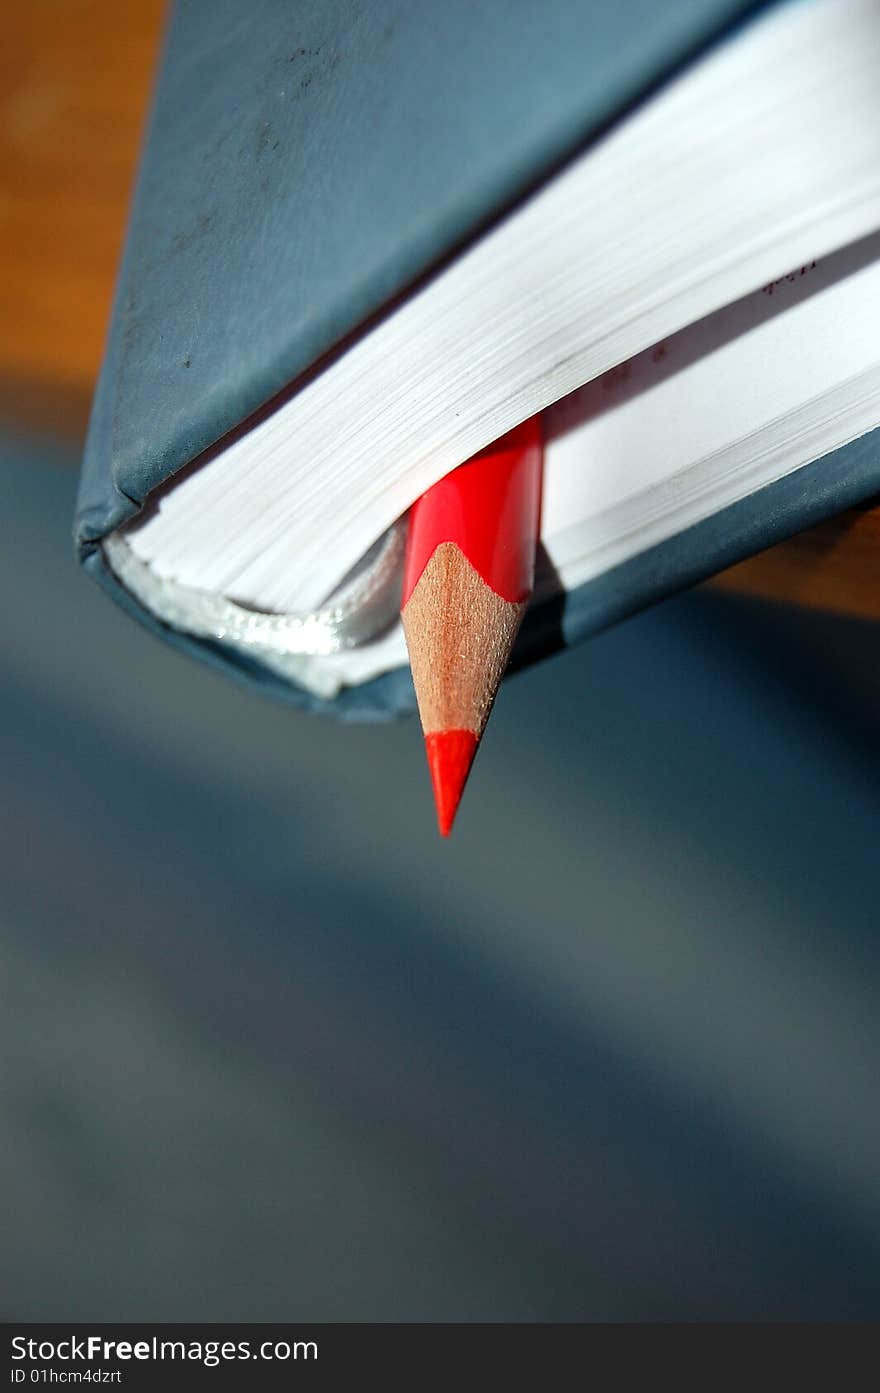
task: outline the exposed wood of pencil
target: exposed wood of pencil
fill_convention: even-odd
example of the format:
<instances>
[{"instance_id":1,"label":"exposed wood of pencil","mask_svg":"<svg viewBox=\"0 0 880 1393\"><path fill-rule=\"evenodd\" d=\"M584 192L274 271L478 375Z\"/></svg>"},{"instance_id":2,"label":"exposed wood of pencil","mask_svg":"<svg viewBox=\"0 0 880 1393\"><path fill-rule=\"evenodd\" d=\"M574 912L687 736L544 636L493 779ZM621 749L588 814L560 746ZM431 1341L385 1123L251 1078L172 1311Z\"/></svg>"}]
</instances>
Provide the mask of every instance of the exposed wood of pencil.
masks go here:
<instances>
[{"instance_id":1,"label":"exposed wood of pencil","mask_svg":"<svg viewBox=\"0 0 880 1393\"><path fill-rule=\"evenodd\" d=\"M479 741L488 720L526 605L501 599L486 583L454 542L443 542L436 548L401 612L426 747L441 835L449 834Z\"/></svg>"},{"instance_id":2,"label":"exposed wood of pencil","mask_svg":"<svg viewBox=\"0 0 880 1393\"><path fill-rule=\"evenodd\" d=\"M424 733L453 729L468 730L479 738L485 726L526 606L504 600L489 587L454 542L438 545L404 608L402 617Z\"/></svg>"}]
</instances>

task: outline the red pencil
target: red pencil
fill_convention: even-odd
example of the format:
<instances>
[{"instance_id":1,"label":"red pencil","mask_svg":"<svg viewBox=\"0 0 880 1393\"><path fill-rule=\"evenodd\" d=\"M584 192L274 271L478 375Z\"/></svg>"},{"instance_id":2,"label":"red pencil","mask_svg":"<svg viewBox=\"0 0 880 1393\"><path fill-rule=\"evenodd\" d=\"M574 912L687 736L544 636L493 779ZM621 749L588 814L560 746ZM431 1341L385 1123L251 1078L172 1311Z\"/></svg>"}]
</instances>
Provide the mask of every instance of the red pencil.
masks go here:
<instances>
[{"instance_id":1,"label":"red pencil","mask_svg":"<svg viewBox=\"0 0 880 1393\"><path fill-rule=\"evenodd\" d=\"M449 834L470 768L507 664L533 586L535 554L539 522L542 451L540 418L534 416L437 483L416 502L410 516L401 611L425 741L441 835Z\"/></svg>"}]
</instances>

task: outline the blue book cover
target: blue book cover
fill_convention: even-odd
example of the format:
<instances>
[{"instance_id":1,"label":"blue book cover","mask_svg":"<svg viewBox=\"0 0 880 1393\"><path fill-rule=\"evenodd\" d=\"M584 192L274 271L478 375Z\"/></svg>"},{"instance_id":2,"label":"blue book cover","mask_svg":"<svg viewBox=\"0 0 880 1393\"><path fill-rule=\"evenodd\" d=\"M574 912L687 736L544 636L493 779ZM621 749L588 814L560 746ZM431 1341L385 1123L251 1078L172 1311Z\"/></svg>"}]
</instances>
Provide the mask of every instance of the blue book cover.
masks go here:
<instances>
[{"instance_id":1,"label":"blue book cover","mask_svg":"<svg viewBox=\"0 0 880 1393\"><path fill-rule=\"evenodd\" d=\"M329 703L223 643L186 634L159 621L121 585L106 563L101 541L140 511L156 489L323 360L435 268L468 244L650 93L762 7L742 0L629 0L615 5L577 0L410 3L399 0L254 0L248 5L179 0L169 26L85 456L75 527L76 545L86 569L130 612L176 645L284 700L357 717L380 717L413 707L410 675L399 669L342 692ZM546 605L523 629L516 660L533 661L880 489L880 450L876 433L838 450L832 466L811 464Z\"/></svg>"}]
</instances>

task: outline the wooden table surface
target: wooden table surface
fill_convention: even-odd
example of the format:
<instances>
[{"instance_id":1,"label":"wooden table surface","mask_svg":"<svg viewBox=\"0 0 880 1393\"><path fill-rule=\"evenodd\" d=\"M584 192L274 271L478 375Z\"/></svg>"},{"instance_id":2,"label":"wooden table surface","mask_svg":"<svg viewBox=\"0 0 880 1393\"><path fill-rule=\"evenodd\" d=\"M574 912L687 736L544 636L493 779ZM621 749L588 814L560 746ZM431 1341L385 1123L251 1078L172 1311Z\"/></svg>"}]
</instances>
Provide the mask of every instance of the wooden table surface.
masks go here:
<instances>
[{"instance_id":1,"label":"wooden table surface","mask_svg":"<svg viewBox=\"0 0 880 1393\"><path fill-rule=\"evenodd\" d=\"M0 67L0 421L77 438L83 434L101 357L128 202L166 10L162 0L29 0L6 8ZM733 589L874 618L880 616L880 507L853 510L727 571L713 583Z\"/></svg>"},{"instance_id":2,"label":"wooden table surface","mask_svg":"<svg viewBox=\"0 0 880 1393\"><path fill-rule=\"evenodd\" d=\"M165 9L163 0L28 0L5 7L0 65L0 416L65 432L83 432L101 356L128 201Z\"/></svg>"}]
</instances>

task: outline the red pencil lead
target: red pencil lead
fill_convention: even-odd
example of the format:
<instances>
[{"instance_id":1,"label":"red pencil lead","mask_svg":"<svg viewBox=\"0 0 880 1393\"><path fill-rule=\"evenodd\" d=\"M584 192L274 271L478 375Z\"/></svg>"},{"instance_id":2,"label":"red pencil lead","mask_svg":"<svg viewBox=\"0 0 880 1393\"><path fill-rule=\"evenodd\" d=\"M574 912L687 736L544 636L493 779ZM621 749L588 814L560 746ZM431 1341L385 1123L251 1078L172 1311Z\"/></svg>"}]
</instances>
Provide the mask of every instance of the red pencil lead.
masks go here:
<instances>
[{"instance_id":1,"label":"red pencil lead","mask_svg":"<svg viewBox=\"0 0 880 1393\"><path fill-rule=\"evenodd\" d=\"M477 736L470 730L451 729L442 731L431 732L425 735L425 746L432 783L440 833L444 838L449 835L477 748Z\"/></svg>"},{"instance_id":2,"label":"red pencil lead","mask_svg":"<svg viewBox=\"0 0 880 1393\"><path fill-rule=\"evenodd\" d=\"M425 740L441 835L448 836L468 774L507 663L532 588L540 499L541 447L540 420L533 417L443 479L415 503L410 518L401 612Z\"/></svg>"}]
</instances>

